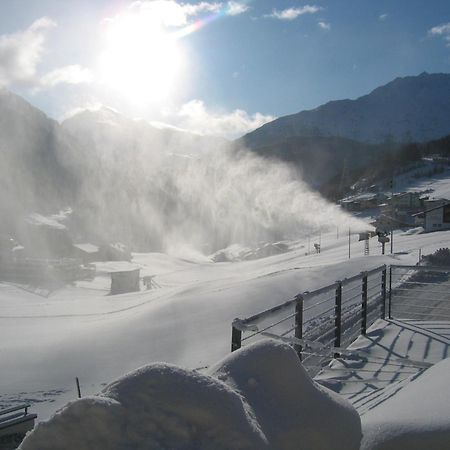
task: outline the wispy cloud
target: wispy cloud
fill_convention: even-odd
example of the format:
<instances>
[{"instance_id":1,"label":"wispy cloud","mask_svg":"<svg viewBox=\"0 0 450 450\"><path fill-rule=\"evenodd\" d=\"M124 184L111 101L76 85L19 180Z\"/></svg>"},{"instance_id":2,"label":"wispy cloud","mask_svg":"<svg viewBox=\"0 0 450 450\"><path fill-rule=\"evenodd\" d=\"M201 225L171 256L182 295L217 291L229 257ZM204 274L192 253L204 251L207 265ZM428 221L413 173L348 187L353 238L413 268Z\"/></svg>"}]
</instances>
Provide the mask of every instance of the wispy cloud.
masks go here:
<instances>
[{"instance_id":1,"label":"wispy cloud","mask_svg":"<svg viewBox=\"0 0 450 450\"><path fill-rule=\"evenodd\" d=\"M288 20L288 21L297 19L300 16L306 14L314 14L322 10L322 8L318 6L314 5L306 5L302 7L293 7L282 10L278 10L274 9L271 14L265 15L265 17L278 19L281 20Z\"/></svg>"},{"instance_id":2,"label":"wispy cloud","mask_svg":"<svg viewBox=\"0 0 450 450\"><path fill-rule=\"evenodd\" d=\"M174 0L157 0L147 1L139 0L131 3L127 9L131 12L138 12L143 15L143 19L148 19L150 23L158 23L165 26L171 26L175 27L188 25L191 18L195 18L203 14L212 14L222 12L226 15L231 16L235 16L244 13L250 9L246 2L231 1L225 2L214 2L202 1L198 3L180 3Z\"/></svg>"},{"instance_id":3,"label":"wispy cloud","mask_svg":"<svg viewBox=\"0 0 450 450\"><path fill-rule=\"evenodd\" d=\"M229 1L227 4L226 10L226 14L231 15L229 16L234 16L242 14L246 12L250 9L250 7L244 3L240 3L235 1Z\"/></svg>"},{"instance_id":4,"label":"wispy cloud","mask_svg":"<svg viewBox=\"0 0 450 450\"><path fill-rule=\"evenodd\" d=\"M221 10L223 6L221 2L201 2L196 4L185 4L179 5L184 12L188 16L195 16L207 12L217 12ZM168 3L177 3L175 2L169 1Z\"/></svg>"},{"instance_id":5,"label":"wispy cloud","mask_svg":"<svg viewBox=\"0 0 450 450\"><path fill-rule=\"evenodd\" d=\"M61 67L49 72L40 79L40 83L42 87L53 87L59 84L78 84L89 83L93 82L94 78L93 74L90 70L79 65L69 65L67 66Z\"/></svg>"},{"instance_id":6,"label":"wispy cloud","mask_svg":"<svg viewBox=\"0 0 450 450\"><path fill-rule=\"evenodd\" d=\"M450 48L450 22L443 24L431 28L428 32L430 36L440 36L446 41L446 45Z\"/></svg>"},{"instance_id":7,"label":"wispy cloud","mask_svg":"<svg viewBox=\"0 0 450 450\"><path fill-rule=\"evenodd\" d=\"M331 24L327 22L323 21L319 21L317 25L322 29L328 31L331 29Z\"/></svg>"},{"instance_id":8,"label":"wispy cloud","mask_svg":"<svg viewBox=\"0 0 450 450\"><path fill-rule=\"evenodd\" d=\"M382 13L384 14L380 14L378 18L380 21L384 21L388 18L388 14L386 13Z\"/></svg>"},{"instance_id":9,"label":"wispy cloud","mask_svg":"<svg viewBox=\"0 0 450 450\"><path fill-rule=\"evenodd\" d=\"M42 17L31 24L27 29L10 34L5 34L0 36L0 86L8 86L17 83L28 84L32 84L36 81L37 67L41 60L45 51L45 43L47 32L52 28L56 26L56 23L48 17Z\"/></svg>"},{"instance_id":10,"label":"wispy cloud","mask_svg":"<svg viewBox=\"0 0 450 450\"><path fill-rule=\"evenodd\" d=\"M270 115L266 115L259 113L250 114L241 109L236 109L230 112L214 111L208 108L203 101L195 99L183 105L177 111L166 112L165 121L183 129L200 134L215 135L231 138L236 138L269 122L276 118Z\"/></svg>"}]
</instances>

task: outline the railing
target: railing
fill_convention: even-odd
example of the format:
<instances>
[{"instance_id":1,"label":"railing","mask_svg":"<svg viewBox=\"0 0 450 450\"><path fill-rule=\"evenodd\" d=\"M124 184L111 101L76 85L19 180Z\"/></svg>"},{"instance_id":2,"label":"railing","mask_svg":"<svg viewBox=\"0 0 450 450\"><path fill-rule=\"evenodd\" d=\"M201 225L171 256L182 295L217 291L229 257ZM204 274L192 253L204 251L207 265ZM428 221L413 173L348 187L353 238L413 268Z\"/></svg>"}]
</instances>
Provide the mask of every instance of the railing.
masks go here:
<instances>
[{"instance_id":1,"label":"railing","mask_svg":"<svg viewBox=\"0 0 450 450\"><path fill-rule=\"evenodd\" d=\"M365 334L368 327L379 317L385 317L387 284L386 265L334 283L314 291L300 294L293 299L244 319L234 319L232 327L232 351L237 350L243 345L265 337L270 337L293 344L305 367L311 372L316 372L333 357L338 350L345 347L361 334Z\"/></svg>"},{"instance_id":2,"label":"railing","mask_svg":"<svg viewBox=\"0 0 450 450\"><path fill-rule=\"evenodd\" d=\"M390 274L390 283L388 307L388 317L398 319L433 320L450 320L450 267L418 266L404 266L392 265L389 270Z\"/></svg>"}]
</instances>

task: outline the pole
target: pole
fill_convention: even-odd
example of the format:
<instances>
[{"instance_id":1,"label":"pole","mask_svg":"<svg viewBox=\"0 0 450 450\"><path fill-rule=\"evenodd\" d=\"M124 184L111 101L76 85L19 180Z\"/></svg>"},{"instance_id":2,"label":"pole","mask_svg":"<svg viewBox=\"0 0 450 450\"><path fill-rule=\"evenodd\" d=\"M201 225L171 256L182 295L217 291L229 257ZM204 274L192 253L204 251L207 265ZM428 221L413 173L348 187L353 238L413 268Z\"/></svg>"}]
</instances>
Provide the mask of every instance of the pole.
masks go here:
<instances>
[{"instance_id":1,"label":"pole","mask_svg":"<svg viewBox=\"0 0 450 450\"><path fill-rule=\"evenodd\" d=\"M367 325L367 272L362 272L362 293L361 314L361 334L365 336L366 335Z\"/></svg>"},{"instance_id":2,"label":"pole","mask_svg":"<svg viewBox=\"0 0 450 450\"><path fill-rule=\"evenodd\" d=\"M384 319L386 318L386 278L387 276L386 265L382 271L381 286L381 295L382 297L381 302L382 300L381 309L381 318Z\"/></svg>"},{"instance_id":3,"label":"pole","mask_svg":"<svg viewBox=\"0 0 450 450\"><path fill-rule=\"evenodd\" d=\"M232 325L232 337L231 350L232 352L241 348L242 332L241 330Z\"/></svg>"},{"instance_id":4,"label":"pole","mask_svg":"<svg viewBox=\"0 0 450 450\"><path fill-rule=\"evenodd\" d=\"M335 336L334 347L340 347L341 343L341 323L342 301L342 282L337 280L337 286L335 296ZM337 358L341 355L339 353L335 353L333 357Z\"/></svg>"},{"instance_id":5,"label":"pole","mask_svg":"<svg viewBox=\"0 0 450 450\"><path fill-rule=\"evenodd\" d=\"M393 254L393 228L391 228L391 232L390 247L390 253Z\"/></svg>"},{"instance_id":6,"label":"pole","mask_svg":"<svg viewBox=\"0 0 450 450\"><path fill-rule=\"evenodd\" d=\"M390 266L389 269L389 295L388 314L388 318L391 319L392 319L392 266Z\"/></svg>"},{"instance_id":7,"label":"pole","mask_svg":"<svg viewBox=\"0 0 450 450\"><path fill-rule=\"evenodd\" d=\"M80 386L79 379L80 378L76 377L76 384L77 388L78 398L81 399L81 391Z\"/></svg>"},{"instance_id":8,"label":"pole","mask_svg":"<svg viewBox=\"0 0 450 450\"><path fill-rule=\"evenodd\" d=\"M295 338L299 339L303 339L303 298L300 294L296 299L295 308L295 331L294 329ZM297 343L294 347L301 362L302 359L302 346Z\"/></svg>"},{"instance_id":9,"label":"pole","mask_svg":"<svg viewBox=\"0 0 450 450\"><path fill-rule=\"evenodd\" d=\"M349 227L348 236L348 256L350 260L351 257L351 231Z\"/></svg>"},{"instance_id":10,"label":"pole","mask_svg":"<svg viewBox=\"0 0 450 450\"><path fill-rule=\"evenodd\" d=\"M308 234L308 256L310 253L310 237Z\"/></svg>"}]
</instances>

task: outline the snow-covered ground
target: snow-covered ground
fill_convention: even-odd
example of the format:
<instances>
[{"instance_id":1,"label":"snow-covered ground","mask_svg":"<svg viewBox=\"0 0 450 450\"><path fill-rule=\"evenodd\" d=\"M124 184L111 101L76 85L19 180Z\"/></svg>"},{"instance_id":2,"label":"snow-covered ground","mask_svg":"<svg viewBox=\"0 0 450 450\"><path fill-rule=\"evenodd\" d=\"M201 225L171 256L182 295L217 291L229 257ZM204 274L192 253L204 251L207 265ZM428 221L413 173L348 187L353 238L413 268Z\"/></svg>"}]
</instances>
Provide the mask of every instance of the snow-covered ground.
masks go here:
<instances>
[{"instance_id":1,"label":"snow-covered ground","mask_svg":"<svg viewBox=\"0 0 450 450\"><path fill-rule=\"evenodd\" d=\"M133 263L142 266L141 275L154 275L159 289L115 296L108 296L109 282L106 273L111 267L102 267L102 273L91 282L82 282L56 292L45 298L8 284L0 284L0 328L2 371L0 383L0 405L4 407L24 401L31 401L41 420L45 419L66 402L76 397L75 377L79 376L83 396L95 393L112 380L133 369L155 361L167 362L190 368L207 367L230 352L231 321L236 317L244 317L291 298L299 292L310 290L384 263L417 263L419 247L424 255L444 246L450 246L450 231L425 234L406 234L399 232L394 236L396 254L382 256L376 238L371 239L371 256L363 256L363 244L352 235L351 260L348 259L348 238L341 229L338 238L336 232L321 236L322 253L306 255L308 242L298 242L295 251L258 260L233 263L212 263L197 259L193 261L178 259L161 254L136 254Z\"/></svg>"}]
</instances>

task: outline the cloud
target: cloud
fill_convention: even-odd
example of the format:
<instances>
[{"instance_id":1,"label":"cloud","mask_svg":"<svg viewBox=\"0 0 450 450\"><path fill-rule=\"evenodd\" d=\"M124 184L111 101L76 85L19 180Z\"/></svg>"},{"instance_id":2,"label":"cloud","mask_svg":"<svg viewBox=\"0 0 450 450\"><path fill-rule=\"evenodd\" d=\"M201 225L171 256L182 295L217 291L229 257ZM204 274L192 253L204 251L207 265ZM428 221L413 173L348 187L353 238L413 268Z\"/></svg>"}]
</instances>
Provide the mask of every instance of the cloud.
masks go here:
<instances>
[{"instance_id":1,"label":"cloud","mask_svg":"<svg viewBox=\"0 0 450 450\"><path fill-rule=\"evenodd\" d=\"M229 16L235 16L244 13L250 9L244 2L231 1L225 2L214 2L202 1L198 3L179 3L174 0L154 0L148 1L138 0L130 4L128 11L132 13L137 12L143 16L143 20L165 26L170 26L177 27L189 24L190 18L194 18L202 14L212 14L222 12ZM108 22L115 19L107 19Z\"/></svg>"},{"instance_id":2,"label":"cloud","mask_svg":"<svg viewBox=\"0 0 450 450\"><path fill-rule=\"evenodd\" d=\"M241 3L233 1L229 1L227 4L226 13L227 15L234 16L239 15L246 12L250 9L248 5Z\"/></svg>"},{"instance_id":3,"label":"cloud","mask_svg":"<svg viewBox=\"0 0 450 450\"><path fill-rule=\"evenodd\" d=\"M378 19L381 21L384 21L388 18L388 14L386 13L382 13L384 14L379 15Z\"/></svg>"},{"instance_id":4,"label":"cloud","mask_svg":"<svg viewBox=\"0 0 450 450\"><path fill-rule=\"evenodd\" d=\"M266 115L259 113L249 114L245 111L240 109L236 109L230 112L222 112L212 111L207 108L203 101L195 99L181 106L177 111L166 113L165 120L172 123L176 126L199 134L208 135L216 135L231 138L236 138L269 122L276 118L270 115Z\"/></svg>"},{"instance_id":5,"label":"cloud","mask_svg":"<svg viewBox=\"0 0 450 450\"><path fill-rule=\"evenodd\" d=\"M443 24L433 27L428 31L429 35L434 36L441 36L447 43L447 47L450 47L450 21L449 23Z\"/></svg>"},{"instance_id":6,"label":"cloud","mask_svg":"<svg viewBox=\"0 0 450 450\"><path fill-rule=\"evenodd\" d=\"M94 77L90 70L79 65L68 65L54 70L48 73L41 78L40 83L41 87L53 87L59 84L76 84L89 83L93 82Z\"/></svg>"},{"instance_id":7,"label":"cloud","mask_svg":"<svg viewBox=\"0 0 450 450\"><path fill-rule=\"evenodd\" d=\"M322 8L318 6L314 5L306 5L302 7L294 7L282 10L278 10L274 9L271 14L265 16L265 17L278 19L281 20L294 20L300 16L306 14L314 14L322 10Z\"/></svg>"},{"instance_id":8,"label":"cloud","mask_svg":"<svg viewBox=\"0 0 450 450\"><path fill-rule=\"evenodd\" d=\"M31 24L27 29L10 34L5 34L0 36L0 86L8 86L16 83L29 84L34 84L36 80L37 67L40 62L45 51L45 45L46 35L49 30L57 25L56 23L48 17L42 17Z\"/></svg>"},{"instance_id":9,"label":"cloud","mask_svg":"<svg viewBox=\"0 0 450 450\"><path fill-rule=\"evenodd\" d=\"M196 4L184 4L180 6L184 12L188 16L194 16L198 15L202 13L209 12L213 13L221 10L223 5L219 2L201 2Z\"/></svg>"},{"instance_id":10,"label":"cloud","mask_svg":"<svg viewBox=\"0 0 450 450\"><path fill-rule=\"evenodd\" d=\"M319 21L318 24L319 27L324 30L328 31L332 28L331 27L330 23L325 22L323 21Z\"/></svg>"}]
</instances>

